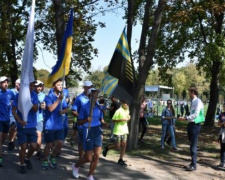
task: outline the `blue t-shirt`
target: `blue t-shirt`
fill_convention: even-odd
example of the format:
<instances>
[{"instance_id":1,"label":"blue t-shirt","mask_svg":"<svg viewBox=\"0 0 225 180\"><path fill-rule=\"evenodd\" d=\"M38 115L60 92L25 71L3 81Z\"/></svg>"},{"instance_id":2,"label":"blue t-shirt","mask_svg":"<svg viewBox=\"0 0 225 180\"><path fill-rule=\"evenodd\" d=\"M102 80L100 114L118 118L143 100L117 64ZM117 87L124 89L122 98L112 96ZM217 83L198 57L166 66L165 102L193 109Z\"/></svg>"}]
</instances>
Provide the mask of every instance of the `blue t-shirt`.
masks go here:
<instances>
[{"instance_id":1,"label":"blue t-shirt","mask_svg":"<svg viewBox=\"0 0 225 180\"><path fill-rule=\"evenodd\" d=\"M28 124L24 127L27 128L35 128L37 124L37 118L36 111L35 111L31 109L30 110L28 114L27 123ZM22 114L21 113L18 108L18 100L19 94L20 93L16 94L15 98L14 98L12 106L15 107L17 107L17 113L20 119L23 120ZM33 105L38 105L38 95L34 92L33 91L30 93L31 97L31 101ZM23 128L18 122L17 123L17 128Z\"/></svg>"},{"instance_id":2,"label":"blue t-shirt","mask_svg":"<svg viewBox=\"0 0 225 180\"><path fill-rule=\"evenodd\" d=\"M45 116L44 125L44 129L49 130L56 130L63 129L63 116L59 114L61 107L61 102L62 104L62 109L66 109L67 108L67 104L64 98L52 112L49 111L47 107L53 104L58 98L55 94L54 92L53 92L49 94L45 97L46 107Z\"/></svg>"},{"instance_id":3,"label":"blue t-shirt","mask_svg":"<svg viewBox=\"0 0 225 180\"><path fill-rule=\"evenodd\" d=\"M68 127L68 113L62 115L63 117L63 127L66 128ZM69 90L67 88L63 88L63 95L65 96L62 98L66 100L66 98L69 98ZM53 92L54 91L52 87L49 91L49 94ZM67 104L68 106L68 103Z\"/></svg>"},{"instance_id":4,"label":"blue t-shirt","mask_svg":"<svg viewBox=\"0 0 225 180\"><path fill-rule=\"evenodd\" d=\"M18 95L18 91L14 88L10 90L13 92L14 96L14 98L17 93ZM11 105L10 112L10 117L13 117L12 111L12 107Z\"/></svg>"},{"instance_id":5,"label":"blue t-shirt","mask_svg":"<svg viewBox=\"0 0 225 180\"><path fill-rule=\"evenodd\" d=\"M81 94L80 95L76 97L75 101L73 103L71 110L74 111L78 112L78 113L80 117L80 111L82 106L83 106L89 102L89 98L83 93ZM78 129L82 129L82 125L78 125L77 127ZM79 116L78 119L79 121Z\"/></svg>"},{"instance_id":6,"label":"blue t-shirt","mask_svg":"<svg viewBox=\"0 0 225 180\"><path fill-rule=\"evenodd\" d=\"M44 102L45 97L46 95L42 92L41 91L38 95L38 105L37 118L37 122L43 121L44 117L44 111L45 110L41 109L41 103Z\"/></svg>"},{"instance_id":7,"label":"blue t-shirt","mask_svg":"<svg viewBox=\"0 0 225 180\"><path fill-rule=\"evenodd\" d=\"M93 109L92 121L91 122L91 127L100 126L101 124L100 120L103 118L103 113L101 109L101 108L98 103L96 103ZM78 119L78 121L81 120L88 118L89 115L90 101L81 107ZM88 127L89 125L88 121L87 123L84 124L85 127Z\"/></svg>"},{"instance_id":8,"label":"blue t-shirt","mask_svg":"<svg viewBox=\"0 0 225 180\"><path fill-rule=\"evenodd\" d=\"M8 89L4 91L3 92L0 88L0 121L9 121L10 119L11 101L14 99L14 94L12 90Z\"/></svg>"}]
</instances>

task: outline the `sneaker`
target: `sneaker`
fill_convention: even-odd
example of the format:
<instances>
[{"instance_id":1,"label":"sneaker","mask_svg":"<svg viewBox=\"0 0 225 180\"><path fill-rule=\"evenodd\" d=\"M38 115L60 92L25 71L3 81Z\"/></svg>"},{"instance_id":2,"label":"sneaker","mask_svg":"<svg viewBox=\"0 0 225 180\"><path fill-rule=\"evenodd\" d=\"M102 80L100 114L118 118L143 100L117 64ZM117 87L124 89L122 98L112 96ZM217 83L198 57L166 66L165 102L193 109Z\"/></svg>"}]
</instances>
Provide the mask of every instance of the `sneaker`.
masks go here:
<instances>
[{"instance_id":1,"label":"sneaker","mask_svg":"<svg viewBox=\"0 0 225 180\"><path fill-rule=\"evenodd\" d=\"M25 165L20 165L19 170L18 168L19 173L24 174L26 173L26 169Z\"/></svg>"},{"instance_id":2,"label":"sneaker","mask_svg":"<svg viewBox=\"0 0 225 180\"><path fill-rule=\"evenodd\" d=\"M36 159L41 159L43 156L41 152L41 150L37 152L35 156Z\"/></svg>"},{"instance_id":3,"label":"sneaker","mask_svg":"<svg viewBox=\"0 0 225 180\"><path fill-rule=\"evenodd\" d=\"M178 148L174 147L171 149L174 151L178 151Z\"/></svg>"},{"instance_id":4,"label":"sneaker","mask_svg":"<svg viewBox=\"0 0 225 180\"><path fill-rule=\"evenodd\" d=\"M47 161L43 161L42 164L42 169L44 170L48 170L48 161L46 160Z\"/></svg>"},{"instance_id":5,"label":"sneaker","mask_svg":"<svg viewBox=\"0 0 225 180\"><path fill-rule=\"evenodd\" d=\"M3 160L1 156L0 158L0 167L4 166L3 165Z\"/></svg>"},{"instance_id":6,"label":"sneaker","mask_svg":"<svg viewBox=\"0 0 225 180\"><path fill-rule=\"evenodd\" d=\"M106 146L102 152L103 156L106 157L107 155L108 149L109 151L108 146Z\"/></svg>"},{"instance_id":7,"label":"sneaker","mask_svg":"<svg viewBox=\"0 0 225 180\"><path fill-rule=\"evenodd\" d=\"M87 177L87 180L94 180L93 176L91 175Z\"/></svg>"},{"instance_id":8,"label":"sneaker","mask_svg":"<svg viewBox=\"0 0 225 180\"><path fill-rule=\"evenodd\" d=\"M8 150L13 150L15 147L14 142L9 142L8 145Z\"/></svg>"},{"instance_id":9,"label":"sneaker","mask_svg":"<svg viewBox=\"0 0 225 180\"><path fill-rule=\"evenodd\" d=\"M190 165L186 167L186 170L189 171L195 171L196 169L196 167L192 165Z\"/></svg>"},{"instance_id":10,"label":"sneaker","mask_svg":"<svg viewBox=\"0 0 225 180\"><path fill-rule=\"evenodd\" d=\"M75 167L75 164L72 164L72 171L73 177L77 179L78 177L79 179L79 168Z\"/></svg>"},{"instance_id":11,"label":"sneaker","mask_svg":"<svg viewBox=\"0 0 225 180\"><path fill-rule=\"evenodd\" d=\"M119 159L118 162L119 165L123 166L127 166L127 164L125 163L126 162L121 159Z\"/></svg>"},{"instance_id":12,"label":"sneaker","mask_svg":"<svg viewBox=\"0 0 225 180\"><path fill-rule=\"evenodd\" d=\"M221 163L217 166L223 168L225 167L224 163Z\"/></svg>"},{"instance_id":13,"label":"sneaker","mask_svg":"<svg viewBox=\"0 0 225 180\"><path fill-rule=\"evenodd\" d=\"M30 171L33 167L30 161L30 159L25 159L25 163L27 167L27 169L30 169Z\"/></svg>"},{"instance_id":14,"label":"sneaker","mask_svg":"<svg viewBox=\"0 0 225 180\"><path fill-rule=\"evenodd\" d=\"M53 169L57 168L56 158L55 158L50 155L48 159L49 159L50 164Z\"/></svg>"}]
</instances>

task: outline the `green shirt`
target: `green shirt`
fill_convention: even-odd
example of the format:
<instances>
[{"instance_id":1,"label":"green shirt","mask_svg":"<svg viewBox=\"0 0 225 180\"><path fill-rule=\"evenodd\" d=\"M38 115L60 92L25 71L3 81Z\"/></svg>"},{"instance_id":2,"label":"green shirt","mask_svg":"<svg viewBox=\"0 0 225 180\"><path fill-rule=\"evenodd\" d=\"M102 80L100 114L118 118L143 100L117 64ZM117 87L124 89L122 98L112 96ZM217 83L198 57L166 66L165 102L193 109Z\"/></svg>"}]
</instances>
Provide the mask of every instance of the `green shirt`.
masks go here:
<instances>
[{"instance_id":1,"label":"green shirt","mask_svg":"<svg viewBox=\"0 0 225 180\"><path fill-rule=\"evenodd\" d=\"M128 121L119 122L115 122L117 120L126 119L127 119L127 117L129 114L129 109L123 109L121 106L115 113L112 119L115 120L114 122L115 123L113 131L113 134L118 135L122 135L129 134L128 129L127 123Z\"/></svg>"}]
</instances>

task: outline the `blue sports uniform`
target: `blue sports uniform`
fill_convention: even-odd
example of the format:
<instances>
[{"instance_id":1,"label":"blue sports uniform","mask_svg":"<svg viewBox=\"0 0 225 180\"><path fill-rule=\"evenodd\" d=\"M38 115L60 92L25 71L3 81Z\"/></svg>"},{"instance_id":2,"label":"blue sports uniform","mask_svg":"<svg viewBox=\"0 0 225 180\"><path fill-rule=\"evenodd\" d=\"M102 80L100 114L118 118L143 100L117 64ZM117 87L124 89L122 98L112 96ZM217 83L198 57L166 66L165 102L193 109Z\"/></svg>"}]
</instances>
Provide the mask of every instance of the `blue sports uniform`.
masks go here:
<instances>
[{"instance_id":1,"label":"blue sports uniform","mask_svg":"<svg viewBox=\"0 0 225 180\"><path fill-rule=\"evenodd\" d=\"M67 108L67 104L65 99L64 98L52 112L50 112L47 107L45 114L44 126L44 130L45 138L46 143L50 143L56 140L64 140L63 121L63 117L60 113L61 105L62 102L62 109L66 109ZM49 106L53 104L58 98L53 91L52 93L51 93L45 97L46 106L48 107Z\"/></svg>"},{"instance_id":2,"label":"blue sports uniform","mask_svg":"<svg viewBox=\"0 0 225 180\"><path fill-rule=\"evenodd\" d=\"M96 103L93 109L93 111L92 120L90 125L90 129L88 129L89 125L89 123L86 123L82 126L83 130L81 131L79 131L79 136L81 137L83 145L84 150L87 151L93 150L96 147L101 147L102 145L102 130L100 126L101 124L100 120L103 118L103 113L98 103ZM87 119L89 115L90 102L89 100L86 104L81 107L80 112L78 119L81 120Z\"/></svg>"},{"instance_id":3,"label":"blue sports uniform","mask_svg":"<svg viewBox=\"0 0 225 180\"><path fill-rule=\"evenodd\" d=\"M11 102L12 101L14 97L14 92L13 94L12 90L8 89L4 91L0 89L0 132L7 133L8 133L9 129L10 118Z\"/></svg>"},{"instance_id":4,"label":"blue sports uniform","mask_svg":"<svg viewBox=\"0 0 225 180\"><path fill-rule=\"evenodd\" d=\"M28 114L27 123L23 128L20 123L17 122L17 132L18 142L20 145L24 143L30 142L37 143L37 135L36 130L37 120L37 116L36 111L35 111L32 109L31 108ZM13 107L17 107L17 114L22 121L23 119L22 115L18 108L18 98L20 94L18 93L15 97L12 105ZM33 105L38 105L38 96L33 90L30 94L31 96L31 100Z\"/></svg>"},{"instance_id":5,"label":"blue sports uniform","mask_svg":"<svg viewBox=\"0 0 225 180\"><path fill-rule=\"evenodd\" d=\"M42 132L43 128L44 112L43 108L42 110L41 107L41 103L44 102L45 98L46 95L42 92L41 91L38 95L38 104L37 119L37 127L36 125L37 131Z\"/></svg>"}]
</instances>

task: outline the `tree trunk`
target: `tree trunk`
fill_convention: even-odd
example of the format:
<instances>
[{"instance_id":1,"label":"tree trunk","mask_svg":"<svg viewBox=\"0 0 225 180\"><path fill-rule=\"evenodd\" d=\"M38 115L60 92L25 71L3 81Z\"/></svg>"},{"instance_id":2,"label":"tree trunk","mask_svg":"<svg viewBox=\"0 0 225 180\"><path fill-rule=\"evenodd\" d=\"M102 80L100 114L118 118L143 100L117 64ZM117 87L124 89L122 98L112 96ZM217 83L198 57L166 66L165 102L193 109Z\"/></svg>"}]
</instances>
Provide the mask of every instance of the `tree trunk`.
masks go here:
<instances>
[{"instance_id":1,"label":"tree trunk","mask_svg":"<svg viewBox=\"0 0 225 180\"><path fill-rule=\"evenodd\" d=\"M139 122L139 116L141 100L144 92L145 84L148 74L148 72L150 68L153 63L153 59L155 51L155 47L156 39L158 35L158 31L159 31L164 7L166 0L159 0L157 10L156 8L154 19L154 23L153 23L151 35L149 39L147 53L147 57L143 64L143 65L139 70L139 76L135 92L134 103L134 107L131 108L131 120L129 126L130 124L130 133L128 139L128 149L136 149L137 147L138 138ZM147 25L149 20L149 16L145 15L148 14L151 7L151 2L150 4L148 0L146 0L145 13L143 25L142 29L145 29L146 23ZM139 53L139 62L144 54L144 53L141 56L140 52L144 52L143 50L146 47L144 39L143 39L140 44ZM146 38L147 36L145 33L148 31L142 30L142 33L141 37L145 36Z\"/></svg>"},{"instance_id":2,"label":"tree trunk","mask_svg":"<svg viewBox=\"0 0 225 180\"><path fill-rule=\"evenodd\" d=\"M59 56L61 48L63 36L64 35L65 23L64 18L63 5L63 3L64 5L63 0L53 0L55 14L56 28L56 32L57 48L57 52L58 56Z\"/></svg>"},{"instance_id":3,"label":"tree trunk","mask_svg":"<svg viewBox=\"0 0 225 180\"><path fill-rule=\"evenodd\" d=\"M132 33L132 29L134 17L134 0L128 0L128 13L127 28L127 37L130 50L131 53L131 45Z\"/></svg>"},{"instance_id":4,"label":"tree trunk","mask_svg":"<svg viewBox=\"0 0 225 180\"><path fill-rule=\"evenodd\" d=\"M214 125L215 114L218 100L219 96L219 74L222 64L221 62L217 61L213 61L213 65L211 73L212 76L210 84L210 95L209 104L208 108L204 125L209 127L213 127Z\"/></svg>"}]
</instances>

